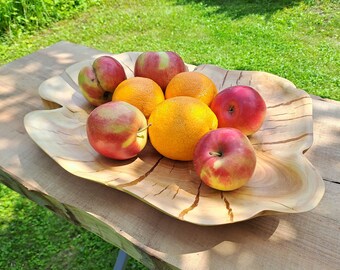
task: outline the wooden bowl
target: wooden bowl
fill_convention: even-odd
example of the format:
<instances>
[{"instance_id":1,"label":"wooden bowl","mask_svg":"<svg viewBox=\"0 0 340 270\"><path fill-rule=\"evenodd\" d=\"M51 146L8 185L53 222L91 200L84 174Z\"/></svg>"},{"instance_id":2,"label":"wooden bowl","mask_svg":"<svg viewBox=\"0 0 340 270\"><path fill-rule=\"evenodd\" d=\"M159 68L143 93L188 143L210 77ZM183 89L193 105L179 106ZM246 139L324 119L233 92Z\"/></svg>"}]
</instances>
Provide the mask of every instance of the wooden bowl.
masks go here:
<instances>
[{"instance_id":1,"label":"wooden bowl","mask_svg":"<svg viewBox=\"0 0 340 270\"><path fill-rule=\"evenodd\" d=\"M75 175L125 192L171 216L189 222L202 225L213 225L233 223L264 215L278 213L297 213L311 210L318 204L324 193L324 184L322 178L303 154L312 144L313 135L312 100L307 93L296 88L290 81L265 72L226 70L212 65L188 66L189 70L194 70L203 73L212 79L220 90L233 85L248 85L258 90L267 103L267 116L261 129L249 138L256 149L257 163L254 175L246 186L232 192L223 192L212 189L203 184L194 171L192 162L181 162L168 159L158 154L150 144L135 159L124 161L116 161L105 158L96 153L89 144L86 135L86 121L89 113L93 108L83 97L79 90L77 83L78 72L83 66L91 64L94 58L69 66L62 75L50 78L41 84L39 93L45 104L50 109L31 112L25 116L24 123L29 136L52 158L64 169ZM132 77L135 60L140 53L136 52L128 52L113 56L122 63L128 77Z\"/></svg>"}]
</instances>

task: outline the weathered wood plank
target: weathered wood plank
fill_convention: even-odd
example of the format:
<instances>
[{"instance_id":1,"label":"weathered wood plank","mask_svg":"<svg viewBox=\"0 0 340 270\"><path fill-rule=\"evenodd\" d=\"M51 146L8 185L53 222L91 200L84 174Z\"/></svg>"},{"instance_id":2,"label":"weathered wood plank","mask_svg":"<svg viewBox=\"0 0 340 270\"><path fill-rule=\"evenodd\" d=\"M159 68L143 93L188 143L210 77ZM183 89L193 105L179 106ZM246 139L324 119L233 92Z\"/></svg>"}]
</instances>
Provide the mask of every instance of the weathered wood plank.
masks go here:
<instances>
[{"instance_id":1,"label":"weathered wood plank","mask_svg":"<svg viewBox=\"0 0 340 270\"><path fill-rule=\"evenodd\" d=\"M340 102L334 101L328 101L314 96L313 101L313 119L314 141L312 146L309 151L306 152L306 156L319 171L325 180L340 183L340 112L339 108L340 106Z\"/></svg>"},{"instance_id":2,"label":"weathered wood plank","mask_svg":"<svg viewBox=\"0 0 340 270\"><path fill-rule=\"evenodd\" d=\"M14 62L0 68L0 164L1 172L0 181L17 190L38 203L45 205L51 210L97 234L107 241L121 248L151 269L259 269L337 269L340 264L340 213L338 206L340 202L339 167L339 103L313 99L314 119L314 144L305 154L326 181L326 192L319 205L310 212L299 214L285 214L278 216L265 216L238 223L220 226L200 226L181 221L164 214L127 194L94 182L77 177L64 170L50 158L28 137L23 124L23 118L29 111L43 109L37 88L41 82L53 76L61 74L66 67L101 52L67 42L62 42ZM71 54L65 57L65 52Z\"/></svg>"}]
</instances>

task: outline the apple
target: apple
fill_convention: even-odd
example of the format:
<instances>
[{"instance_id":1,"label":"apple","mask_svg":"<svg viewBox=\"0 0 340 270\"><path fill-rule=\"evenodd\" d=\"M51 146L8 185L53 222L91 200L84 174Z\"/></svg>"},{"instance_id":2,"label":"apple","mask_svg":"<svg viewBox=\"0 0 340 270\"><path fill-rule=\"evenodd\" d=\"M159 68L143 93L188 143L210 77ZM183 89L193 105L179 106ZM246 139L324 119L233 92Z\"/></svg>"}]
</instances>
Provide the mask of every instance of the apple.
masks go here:
<instances>
[{"instance_id":1,"label":"apple","mask_svg":"<svg viewBox=\"0 0 340 270\"><path fill-rule=\"evenodd\" d=\"M195 148L193 161L195 170L205 184L212 188L223 191L229 191L237 189L241 187L247 183L253 174L256 166L256 156L255 151L250 141L247 136L237 129L233 128L219 128L209 132L200 139Z\"/></svg>"},{"instance_id":2,"label":"apple","mask_svg":"<svg viewBox=\"0 0 340 270\"><path fill-rule=\"evenodd\" d=\"M218 127L230 127L237 128L246 135L250 135L259 130L262 125L266 115L266 105L264 100L260 94L252 87L241 85L236 86L232 86L221 91L216 95L212 101L210 106L212 110L216 115L218 119Z\"/></svg>"},{"instance_id":3,"label":"apple","mask_svg":"<svg viewBox=\"0 0 340 270\"><path fill-rule=\"evenodd\" d=\"M134 70L134 75L137 77L145 77L153 80L165 91L166 87L172 78L177 74L188 70L182 58L176 53L171 51L161 52L156 52L148 51L150 52L145 52L139 55L136 60Z\"/></svg>"},{"instance_id":4,"label":"apple","mask_svg":"<svg viewBox=\"0 0 340 270\"><path fill-rule=\"evenodd\" d=\"M100 86L93 69L91 66L86 66L81 69L78 75L78 84L82 94L88 102L95 106L98 106L102 104L111 100L112 93L103 90Z\"/></svg>"},{"instance_id":5,"label":"apple","mask_svg":"<svg viewBox=\"0 0 340 270\"><path fill-rule=\"evenodd\" d=\"M110 56L102 56L95 59L92 65L83 67L79 72L78 77L78 84L81 91L85 98L94 106L98 106L107 102L111 101L112 95L117 86L123 81L127 78L125 71L123 67L118 60Z\"/></svg>"},{"instance_id":6,"label":"apple","mask_svg":"<svg viewBox=\"0 0 340 270\"><path fill-rule=\"evenodd\" d=\"M124 160L129 159L137 155L145 146L147 142L147 120L141 111L134 106L124 101L111 101L97 107L89 114L86 125L86 130L89 143L97 152L106 157L119 160Z\"/></svg>"}]
</instances>

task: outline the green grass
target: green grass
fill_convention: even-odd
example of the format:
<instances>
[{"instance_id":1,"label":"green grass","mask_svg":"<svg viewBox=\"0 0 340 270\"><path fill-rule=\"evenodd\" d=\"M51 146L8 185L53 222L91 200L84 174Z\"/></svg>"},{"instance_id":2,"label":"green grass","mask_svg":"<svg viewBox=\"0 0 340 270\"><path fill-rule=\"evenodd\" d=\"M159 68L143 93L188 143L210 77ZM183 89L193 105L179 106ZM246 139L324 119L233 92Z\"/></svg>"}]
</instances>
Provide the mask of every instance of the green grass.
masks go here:
<instances>
[{"instance_id":1,"label":"green grass","mask_svg":"<svg viewBox=\"0 0 340 270\"><path fill-rule=\"evenodd\" d=\"M0 0L0 34L6 34L11 37L20 35L23 32L29 32L35 29L40 29L62 19L69 18L80 12L85 10L89 7L99 3L99 0L22 0Z\"/></svg>"},{"instance_id":2,"label":"green grass","mask_svg":"<svg viewBox=\"0 0 340 270\"><path fill-rule=\"evenodd\" d=\"M0 187L0 269L13 270L37 270L41 269L60 270L112 269L116 258L118 254L118 249L103 240L97 236L56 216L51 212L41 207L18 194L1 184ZM128 269L146 269L139 263L131 259L128 261Z\"/></svg>"},{"instance_id":3,"label":"green grass","mask_svg":"<svg viewBox=\"0 0 340 270\"><path fill-rule=\"evenodd\" d=\"M87 10L66 20L50 24L47 29L12 32L0 38L0 64L4 64L61 40L66 40L113 53L129 51L164 50L172 50L178 52L186 62L194 64L209 63L229 69L258 70L266 71L289 79L298 87L312 94L340 101L339 78L339 66L340 60L338 30L340 26L340 4L336 1L260 0L256 1L236 0L169 0L151 1L115 0L117 1L102 0L100 5L96 5ZM111 269L117 250L96 236L66 222L56 217L48 211L39 207L0 184L0 269ZM137 269L142 266L131 260L128 269Z\"/></svg>"},{"instance_id":4,"label":"green grass","mask_svg":"<svg viewBox=\"0 0 340 270\"><path fill-rule=\"evenodd\" d=\"M60 40L67 40L114 53L126 51L173 50L181 54L187 63L211 63L229 69L263 70L290 79L297 87L319 96L340 100L339 81L339 65L340 61L338 31L340 24L340 5L335 1L276 1L272 0L244 1L183 0L159 1L144 0L142 1L106 1L73 19L54 24L49 29L31 34L21 34L17 37L4 40L0 46L0 65Z\"/></svg>"}]
</instances>

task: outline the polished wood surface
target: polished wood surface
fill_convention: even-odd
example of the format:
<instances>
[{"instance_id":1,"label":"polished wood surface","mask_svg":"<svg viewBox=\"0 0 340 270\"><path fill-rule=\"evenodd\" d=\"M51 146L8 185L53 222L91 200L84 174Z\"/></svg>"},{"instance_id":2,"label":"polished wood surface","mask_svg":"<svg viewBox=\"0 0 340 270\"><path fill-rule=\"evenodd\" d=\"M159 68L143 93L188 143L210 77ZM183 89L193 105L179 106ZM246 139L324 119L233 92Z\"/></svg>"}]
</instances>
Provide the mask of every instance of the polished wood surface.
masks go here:
<instances>
[{"instance_id":1,"label":"polished wood surface","mask_svg":"<svg viewBox=\"0 0 340 270\"><path fill-rule=\"evenodd\" d=\"M0 178L2 182L36 202L79 225L97 234L107 241L122 249L151 269L282 269L336 269L340 264L340 226L340 212L338 208L340 201L340 107L339 102L313 97L313 144L304 155L321 176L325 185L325 193L321 201L313 210L302 213L263 216L237 223L214 226L203 226L194 224L172 217L125 193L110 187L78 177L64 169L40 148L27 134L24 124L24 117L30 112L44 109L38 90L41 83L53 77L61 75L67 68L74 64L103 53L93 49L67 42L62 42L17 60L0 68L0 126L1 141L0 154ZM302 152L311 145L303 145Z\"/></svg>"}]
</instances>

